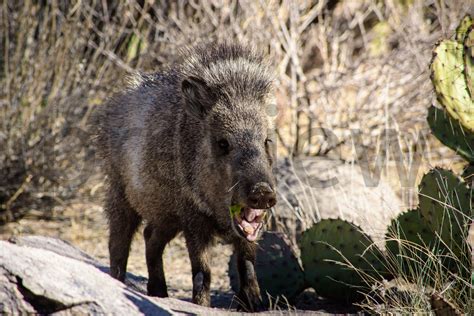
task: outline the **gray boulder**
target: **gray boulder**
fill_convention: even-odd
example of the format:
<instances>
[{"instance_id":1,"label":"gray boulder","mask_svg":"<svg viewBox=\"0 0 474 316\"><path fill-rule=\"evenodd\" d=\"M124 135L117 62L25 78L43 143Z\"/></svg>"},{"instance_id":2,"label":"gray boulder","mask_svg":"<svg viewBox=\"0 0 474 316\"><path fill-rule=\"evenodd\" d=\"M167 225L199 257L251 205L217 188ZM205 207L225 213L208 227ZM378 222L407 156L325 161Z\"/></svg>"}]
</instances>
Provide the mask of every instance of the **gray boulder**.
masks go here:
<instances>
[{"instance_id":1,"label":"gray boulder","mask_svg":"<svg viewBox=\"0 0 474 316\"><path fill-rule=\"evenodd\" d=\"M273 217L271 229L284 232L295 242L302 231L310 227L314 223L327 218L340 218L358 225L376 241L381 241L391 220L399 214L403 208L400 200L390 186L381 179L378 183L370 183L372 178L357 165L348 164L341 161L327 158L309 157L291 161L287 159L279 161L275 169L278 189L278 202L273 211Z\"/></svg>"}]
</instances>

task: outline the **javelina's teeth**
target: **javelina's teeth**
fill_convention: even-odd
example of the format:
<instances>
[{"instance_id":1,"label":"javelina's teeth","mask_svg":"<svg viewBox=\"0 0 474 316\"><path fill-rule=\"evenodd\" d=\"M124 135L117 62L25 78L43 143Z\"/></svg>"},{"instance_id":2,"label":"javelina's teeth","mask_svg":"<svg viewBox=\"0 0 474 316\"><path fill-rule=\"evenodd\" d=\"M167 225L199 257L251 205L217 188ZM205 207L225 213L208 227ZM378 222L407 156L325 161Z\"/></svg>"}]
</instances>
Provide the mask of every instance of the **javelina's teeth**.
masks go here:
<instances>
[{"instance_id":1,"label":"javelina's teeth","mask_svg":"<svg viewBox=\"0 0 474 316\"><path fill-rule=\"evenodd\" d=\"M247 221L251 222L255 219L256 215L254 211L255 210L250 209L245 212L245 217L247 220Z\"/></svg>"},{"instance_id":2,"label":"javelina's teeth","mask_svg":"<svg viewBox=\"0 0 474 316\"><path fill-rule=\"evenodd\" d=\"M248 226L244 228L244 232L247 234L253 234L254 230L253 227L249 226Z\"/></svg>"},{"instance_id":3,"label":"javelina's teeth","mask_svg":"<svg viewBox=\"0 0 474 316\"><path fill-rule=\"evenodd\" d=\"M250 223L245 220L243 220L242 223L243 231L247 234L252 234L254 232L254 228Z\"/></svg>"}]
</instances>

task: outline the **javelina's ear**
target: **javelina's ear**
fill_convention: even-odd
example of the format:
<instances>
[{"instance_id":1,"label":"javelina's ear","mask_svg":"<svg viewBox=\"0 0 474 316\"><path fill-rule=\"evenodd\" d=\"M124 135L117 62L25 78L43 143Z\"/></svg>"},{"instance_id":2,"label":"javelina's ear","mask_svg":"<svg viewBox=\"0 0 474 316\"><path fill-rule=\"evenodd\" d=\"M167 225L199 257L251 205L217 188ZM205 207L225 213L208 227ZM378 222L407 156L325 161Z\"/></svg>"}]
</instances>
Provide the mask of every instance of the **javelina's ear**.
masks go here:
<instances>
[{"instance_id":1,"label":"javelina's ear","mask_svg":"<svg viewBox=\"0 0 474 316\"><path fill-rule=\"evenodd\" d=\"M184 96L185 105L186 109L189 113L198 117L203 118L212 107L216 100L215 96L210 87L202 80L196 77L191 76L184 79L181 84L181 88Z\"/></svg>"}]
</instances>

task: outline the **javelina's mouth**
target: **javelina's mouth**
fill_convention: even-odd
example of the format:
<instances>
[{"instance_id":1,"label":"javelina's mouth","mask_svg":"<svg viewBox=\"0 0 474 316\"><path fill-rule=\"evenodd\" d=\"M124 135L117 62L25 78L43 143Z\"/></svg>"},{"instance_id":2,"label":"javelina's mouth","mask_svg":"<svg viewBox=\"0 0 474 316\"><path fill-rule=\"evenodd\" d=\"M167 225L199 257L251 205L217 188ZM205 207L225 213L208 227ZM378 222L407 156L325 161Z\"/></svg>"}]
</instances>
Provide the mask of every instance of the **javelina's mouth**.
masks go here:
<instances>
[{"instance_id":1,"label":"javelina's mouth","mask_svg":"<svg viewBox=\"0 0 474 316\"><path fill-rule=\"evenodd\" d=\"M248 240L252 242L256 240L261 229L263 225L263 221L265 217L266 213L266 209L255 209L248 207L243 207L240 211L232 213L233 219L233 225L238 234Z\"/></svg>"}]
</instances>

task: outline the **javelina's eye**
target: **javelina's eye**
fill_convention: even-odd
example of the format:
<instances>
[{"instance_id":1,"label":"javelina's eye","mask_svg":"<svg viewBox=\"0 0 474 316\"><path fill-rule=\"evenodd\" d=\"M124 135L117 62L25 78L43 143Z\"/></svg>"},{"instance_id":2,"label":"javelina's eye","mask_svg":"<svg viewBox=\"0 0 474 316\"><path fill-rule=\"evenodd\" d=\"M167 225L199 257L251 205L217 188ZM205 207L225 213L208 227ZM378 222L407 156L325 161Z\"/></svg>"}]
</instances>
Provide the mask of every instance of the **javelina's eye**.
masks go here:
<instances>
[{"instance_id":1,"label":"javelina's eye","mask_svg":"<svg viewBox=\"0 0 474 316\"><path fill-rule=\"evenodd\" d=\"M272 140L268 138L266 139L265 140L265 146L267 146L271 144L272 142Z\"/></svg>"},{"instance_id":2,"label":"javelina's eye","mask_svg":"<svg viewBox=\"0 0 474 316\"><path fill-rule=\"evenodd\" d=\"M229 153L229 146L230 148L229 142L225 139L220 139L217 143L219 147L223 152L225 154Z\"/></svg>"}]
</instances>

